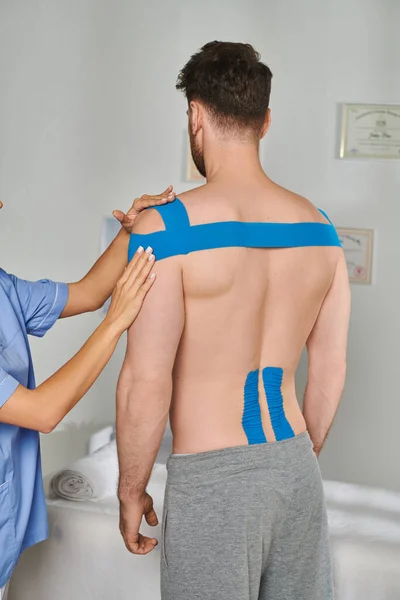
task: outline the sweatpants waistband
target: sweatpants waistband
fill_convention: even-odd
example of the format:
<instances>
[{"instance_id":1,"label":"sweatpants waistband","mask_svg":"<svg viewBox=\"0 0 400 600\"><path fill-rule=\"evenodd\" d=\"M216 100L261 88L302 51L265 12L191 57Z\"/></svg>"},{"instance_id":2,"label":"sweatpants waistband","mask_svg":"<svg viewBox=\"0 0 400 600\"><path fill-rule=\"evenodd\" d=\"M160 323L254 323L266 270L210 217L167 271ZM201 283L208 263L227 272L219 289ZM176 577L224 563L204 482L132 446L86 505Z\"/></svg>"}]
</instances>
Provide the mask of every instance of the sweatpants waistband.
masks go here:
<instances>
[{"instance_id":1,"label":"sweatpants waistband","mask_svg":"<svg viewBox=\"0 0 400 600\"><path fill-rule=\"evenodd\" d=\"M288 469L296 471L297 467L303 464L305 459L311 456L315 458L313 451L313 445L307 431L292 438L277 442L270 442L258 444L237 446L218 450L186 455L171 455L167 461L168 479L168 484L203 483L215 481L222 477L251 469L274 469L283 470Z\"/></svg>"}]
</instances>

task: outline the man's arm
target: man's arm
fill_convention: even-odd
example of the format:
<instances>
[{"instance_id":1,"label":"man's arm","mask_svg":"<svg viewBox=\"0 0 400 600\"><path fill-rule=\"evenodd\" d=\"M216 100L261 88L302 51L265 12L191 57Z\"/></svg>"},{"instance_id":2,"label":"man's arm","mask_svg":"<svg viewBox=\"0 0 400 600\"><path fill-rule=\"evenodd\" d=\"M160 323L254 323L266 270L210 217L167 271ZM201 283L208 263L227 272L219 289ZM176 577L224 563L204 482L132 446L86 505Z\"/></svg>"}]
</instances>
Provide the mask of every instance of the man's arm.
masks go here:
<instances>
[{"instance_id":1,"label":"man's arm","mask_svg":"<svg viewBox=\"0 0 400 600\"><path fill-rule=\"evenodd\" d=\"M307 347L309 362L308 379L303 406L303 413L317 456L321 450L333 422L343 392L346 375L346 357L350 310L350 290L347 267L343 251L337 265L332 284L325 298L316 322L307 342Z\"/></svg>"},{"instance_id":2,"label":"man's arm","mask_svg":"<svg viewBox=\"0 0 400 600\"><path fill-rule=\"evenodd\" d=\"M180 257L172 257L157 264L157 284L137 320L128 332L128 346L117 389L117 441L120 471L120 477L118 493L121 507L121 531L129 550L136 553L145 554L153 549L157 542L139 535L139 529L143 514L150 525L157 525L157 519L152 508L152 501L146 493L146 488L165 428L171 401L173 367L184 325L184 301ZM160 228L160 216L149 210L138 222L135 232L145 234Z\"/></svg>"},{"instance_id":3,"label":"man's arm","mask_svg":"<svg viewBox=\"0 0 400 600\"><path fill-rule=\"evenodd\" d=\"M79 282L68 284L68 300L60 318L62 318L97 310L102 307L109 297L127 265L129 237L134 223L139 214L148 207L160 205L173 201L175 197L172 186L169 186L162 194L153 196L145 195L135 200L131 208L126 215L120 211L114 211L114 215L120 222L122 226L121 230L111 244L85 276Z\"/></svg>"}]
</instances>

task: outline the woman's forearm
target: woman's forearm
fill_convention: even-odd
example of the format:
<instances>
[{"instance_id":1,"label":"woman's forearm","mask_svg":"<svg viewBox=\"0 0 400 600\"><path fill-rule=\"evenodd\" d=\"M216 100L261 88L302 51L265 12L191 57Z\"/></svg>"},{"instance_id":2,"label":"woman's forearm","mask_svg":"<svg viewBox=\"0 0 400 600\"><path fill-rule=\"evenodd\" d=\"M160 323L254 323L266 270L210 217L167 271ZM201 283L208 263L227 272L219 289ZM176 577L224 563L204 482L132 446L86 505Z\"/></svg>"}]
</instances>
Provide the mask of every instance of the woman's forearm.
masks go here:
<instances>
[{"instance_id":1,"label":"woman's forearm","mask_svg":"<svg viewBox=\"0 0 400 600\"><path fill-rule=\"evenodd\" d=\"M67 303L64 310L61 315L62 318L96 310L102 307L111 294L118 280L121 276L127 264L128 255L129 233L124 229L122 229L108 248L100 257L86 275L78 282L69 284L69 294Z\"/></svg>"},{"instance_id":2,"label":"woman's forearm","mask_svg":"<svg viewBox=\"0 0 400 600\"><path fill-rule=\"evenodd\" d=\"M155 275L152 271L154 264L154 256L147 254L142 250L138 250L132 259L115 287L106 318L74 357L52 376L34 390L29 390L20 384L0 408L0 422L6 423L43 432L50 432L87 392L99 375L111 357L122 333L130 327L138 315L144 300L155 280Z\"/></svg>"},{"instance_id":3,"label":"woman's forearm","mask_svg":"<svg viewBox=\"0 0 400 600\"><path fill-rule=\"evenodd\" d=\"M114 325L105 319L74 357L53 375L36 388L33 392L42 403L50 420L50 429L54 428L88 391L96 380L110 359L121 335L121 331L116 329Z\"/></svg>"},{"instance_id":4,"label":"woman's forearm","mask_svg":"<svg viewBox=\"0 0 400 600\"><path fill-rule=\"evenodd\" d=\"M0 410L0 421L30 429L37 430L43 433L50 433L63 418L78 402L91 387L113 354L121 334L121 330L117 329L114 324L105 319L75 356L54 374L45 381L34 390L30 390L20 385L14 393Z\"/></svg>"}]
</instances>

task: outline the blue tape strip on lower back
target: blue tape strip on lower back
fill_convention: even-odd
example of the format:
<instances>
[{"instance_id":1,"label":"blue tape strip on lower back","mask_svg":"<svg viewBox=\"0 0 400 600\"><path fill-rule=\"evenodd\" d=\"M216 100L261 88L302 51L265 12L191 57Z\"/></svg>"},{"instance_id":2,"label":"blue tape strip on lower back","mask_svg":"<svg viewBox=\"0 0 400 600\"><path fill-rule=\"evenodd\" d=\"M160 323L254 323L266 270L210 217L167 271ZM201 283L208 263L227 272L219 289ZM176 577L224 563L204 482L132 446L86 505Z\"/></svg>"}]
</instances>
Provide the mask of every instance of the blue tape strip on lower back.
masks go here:
<instances>
[{"instance_id":1,"label":"blue tape strip on lower back","mask_svg":"<svg viewBox=\"0 0 400 600\"><path fill-rule=\"evenodd\" d=\"M271 367L266 367L262 372L263 380L272 427L277 441L282 441L282 440L294 437L294 432L287 419L285 414L282 394L281 390L283 375L283 371L281 368Z\"/></svg>"},{"instance_id":2,"label":"blue tape strip on lower back","mask_svg":"<svg viewBox=\"0 0 400 600\"><path fill-rule=\"evenodd\" d=\"M242 426L246 435L249 444L258 444L267 442L262 425L261 412L259 402L259 393L258 389L259 371L257 370L249 373L247 377L244 389L244 409L242 419Z\"/></svg>"}]
</instances>

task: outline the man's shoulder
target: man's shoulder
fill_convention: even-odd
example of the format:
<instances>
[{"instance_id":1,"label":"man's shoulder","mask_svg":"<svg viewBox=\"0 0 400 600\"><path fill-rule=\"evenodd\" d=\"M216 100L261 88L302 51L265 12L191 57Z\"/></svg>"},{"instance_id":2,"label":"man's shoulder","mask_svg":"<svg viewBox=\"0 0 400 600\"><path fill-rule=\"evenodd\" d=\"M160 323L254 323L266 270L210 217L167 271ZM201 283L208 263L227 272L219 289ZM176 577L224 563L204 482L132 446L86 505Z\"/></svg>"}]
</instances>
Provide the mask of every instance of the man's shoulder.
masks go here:
<instances>
[{"instance_id":1,"label":"man's shoulder","mask_svg":"<svg viewBox=\"0 0 400 600\"><path fill-rule=\"evenodd\" d=\"M137 218L131 233L144 235L162 231L166 229L167 225L173 227L175 223L178 228L185 221L188 225L188 209L192 210L201 200L204 195L201 191L201 187L178 194L175 201L156 207L152 207L144 210Z\"/></svg>"},{"instance_id":2,"label":"man's shoulder","mask_svg":"<svg viewBox=\"0 0 400 600\"><path fill-rule=\"evenodd\" d=\"M138 234L145 235L164 230L165 228L164 221L160 211L154 208L150 208L143 211L137 218L132 229L132 234Z\"/></svg>"},{"instance_id":3,"label":"man's shoulder","mask_svg":"<svg viewBox=\"0 0 400 600\"><path fill-rule=\"evenodd\" d=\"M195 205L199 202L203 201L208 197L209 193L209 185L206 184L201 186L194 188L179 194L177 196L185 206Z\"/></svg>"},{"instance_id":4,"label":"man's shoulder","mask_svg":"<svg viewBox=\"0 0 400 600\"><path fill-rule=\"evenodd\" d=\"M275 190L276 197L281 207L291 215L294 221L311 221L324 222L324 217L317 206L307 198L299 194L280 186L276 185Z\"/></svg>"}]
</instances>

